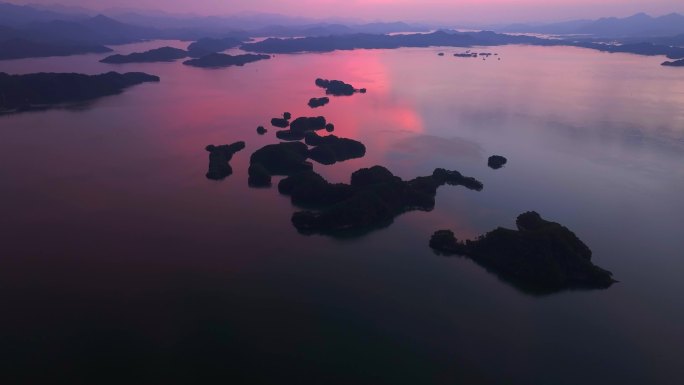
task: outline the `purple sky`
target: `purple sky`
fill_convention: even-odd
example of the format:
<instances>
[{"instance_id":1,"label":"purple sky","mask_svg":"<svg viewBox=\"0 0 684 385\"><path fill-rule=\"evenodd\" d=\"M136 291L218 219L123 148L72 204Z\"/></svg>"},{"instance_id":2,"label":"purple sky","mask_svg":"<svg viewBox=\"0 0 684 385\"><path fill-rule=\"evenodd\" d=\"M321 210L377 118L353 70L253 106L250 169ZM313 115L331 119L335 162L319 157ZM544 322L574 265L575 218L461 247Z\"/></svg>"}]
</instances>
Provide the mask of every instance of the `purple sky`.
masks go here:
<instances>
[{"instance_id":1,"label":"purple sky","mask_svg":"<svg viewBox=\"0 0 684 385\"><path fill-rule=\"evenodd\" d=\"M75 5L98 10L117 7L131 7L143 9L157 9L173 12L223 15L246 11L268 12L324 18L332 16L362 18L368 20L396 20L485 23L496 22L531 21L554 21L581 18L596 18L604 16L627 16L641 11L656 15L677 12L684 13L684 0L120 0L116 1L100 0L4 0L18 4L54 4Z\"/></svg>"}]
</instances>

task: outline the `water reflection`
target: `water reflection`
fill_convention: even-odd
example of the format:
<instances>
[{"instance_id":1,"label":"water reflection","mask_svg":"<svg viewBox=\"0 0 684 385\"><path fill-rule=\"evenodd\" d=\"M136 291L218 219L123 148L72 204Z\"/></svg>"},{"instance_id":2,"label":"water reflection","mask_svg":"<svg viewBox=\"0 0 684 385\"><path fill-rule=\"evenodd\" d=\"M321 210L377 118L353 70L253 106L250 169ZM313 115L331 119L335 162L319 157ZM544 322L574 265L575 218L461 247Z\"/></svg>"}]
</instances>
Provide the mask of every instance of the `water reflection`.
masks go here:
<instances>
[{"instance_id":1,"label":"water reflection","mask_svg":"<svg viewBox=\"0 0 684 385\"><path fill-rule=\"evenodd\" d=\"M44 379L75 377L67 368L101 368L95 364L116 363L111 382L136 382L126 376L141 367L176 378L199 372L226 378L257 372L325 380L324 373L339 373L342 381L375 375L379 383L429 383L444 378L444 382L577 384L583 382L676 384L684 344L680 328L684 305L671 294L683 291L680 225L684 212L681 199L683 153L676 148L684 134L683 86L679 71L660 71L659 59L562 47L500 47L501 61L466 61L437 56L438 49L371 50L313 55L278 55L270 61L216 71L189 68L178 62L116 66L98 63L99 55L0 62L0 70L12 73L142 71L160 76L163 81L95 102L90 110L58 110L0 118L0 141L3 214L0 220L0 305L4 309L2 345L14 349L2 369L30 368L45 361ZM289 223L295 208L273 189L247 189L249 154L275 140L271 133L260 137L254 130L284 111L310 117L307 100L322 93L312 82L319 77L345 80L369 93L336 99L316 111L335 124L337 135L362 141L368 149L366 157L314 169L331 182L348 182L352 171L380 163L406 180L444 166L478 178L487 186L481 193L455 188L439 190L433 212L413 212L397 217L392 226L359 239L342 241L318 236L302 238ZM467 260L435 258L426 243L434 229L452 228L459 238L472 238L497 226L513 227L511 218L531 208L573 229L593 250L596 263L610 268L622 282L607 291L566 293L541 300L522 294ZM218 183L206 180L207 145L242 141L247 147L232 158L233 176ZM485 158L493 153L506 156L510 162L499 172L488 169ZM120 54L171 44L153 42L116 49ZM83 371L81 382L99 382L101 370ZM319 364L320 372L310 374L311 361ZM248 365L261 362L270 371Z\"/></svg>"}]
</instances>

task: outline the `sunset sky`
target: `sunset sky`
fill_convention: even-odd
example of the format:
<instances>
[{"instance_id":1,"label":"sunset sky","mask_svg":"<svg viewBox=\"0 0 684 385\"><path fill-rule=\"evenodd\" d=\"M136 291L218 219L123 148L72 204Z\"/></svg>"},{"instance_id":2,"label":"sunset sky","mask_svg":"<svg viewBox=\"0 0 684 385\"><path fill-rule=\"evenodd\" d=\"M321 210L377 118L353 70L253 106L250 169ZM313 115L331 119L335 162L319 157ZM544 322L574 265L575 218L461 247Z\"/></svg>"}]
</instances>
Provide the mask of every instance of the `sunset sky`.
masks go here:
<instances>
[{"instance_id":1,"label":"sunset sky","mask_svg":"<svg viewBox=\"0 0 684 385\"><path fill-rule=\"evenodd\" d=\"M52 4L56 3L86 7L99 10L116 7L132 7L140 9L158 9L170 12L223 15L246 11L267 12L322 18L334 16L341 17L354 17L366 20L394 20L484 23L526 21L556 21L580 18L596 18L604 16L626 16L639 12L645 12L655 15L677 12L684 13L684 1L680 0L488 0L193 0L120 0L116 1L102 0L8 0L16 4Z\"/></svg>"}]
</instances>

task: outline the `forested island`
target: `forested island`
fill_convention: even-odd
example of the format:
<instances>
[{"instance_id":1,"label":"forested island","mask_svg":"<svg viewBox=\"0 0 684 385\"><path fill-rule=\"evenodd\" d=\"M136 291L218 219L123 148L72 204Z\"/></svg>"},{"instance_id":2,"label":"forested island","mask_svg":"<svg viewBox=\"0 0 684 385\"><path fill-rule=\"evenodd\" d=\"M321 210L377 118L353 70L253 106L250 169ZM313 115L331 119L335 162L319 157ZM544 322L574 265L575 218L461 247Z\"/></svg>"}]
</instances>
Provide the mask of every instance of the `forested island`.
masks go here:
<instances>
[{"instance_id":1,"label":"forested island","mask_svg":"<svg viewBox=\"0 0 684 385\"><path fill-rule=\"evenodd\" d=\"M160 78L156 76L138 72L124 73L109 72L104 74L94 75L88 75L72 73L41 73L22 75L11 75L4 73L0 73L0 113L4 113L49 108L62 103L77 102L91 100L99 97L118 94L128 87L147 82L159 82Z\"/></svg>"},{"instance_id":2,"label":"forested island","mask_svg":"<svg viewBox=\"0 0 684 385\"><path fill-rule=\"evenodd\" d=\"M205 150L209 153L209 166L206 175L207 178L213 180L221 180L232 174L233 170L229 163L234 154L245 148L245 142L241 141L228 145L218 145L220 146L210 145L206 146Z\"/></svg>"},{"instance_id":3,"label":"forested island","mask_svg":"<svg viewBox=\"0 0 684 385\"><path fill-rule=\"evenodd\" d=\"M184 65L203 68L220 68L232 66L242 66L246 64L262 60L270 59L271 55L256 55L252 54L236 55L232 55L216 53L212 53L197 59L193 59L183 62Z\"/></svg>"},{"instance_id":4,"label":"forested island","mask_svg":"<svg viewBox=\"0 0 684 385\"><path fill-rule=\"evenodd\" d=\"M348 96L352 95L357 92L362 93L366 93L366 88L357 89L352 85L339 80L331 80L318 78L314 81L317 86L326 90L326 94L336 96Z\"/></svg>"},{"instance_id":5,"label":"forested island","mask_svg":"<svg viewBox=\"0 0 684 385\"><path fill-rule=\"evenodd\" d=\"M154 49L147 51L138 53L138 52L125 55L120 55L120 54L109 56L99 61L105 63L115 64L134 63L161 62L171 62L183 58L188 57L189 53L184 50L171 47L162 47L160 48Z\"/></svg>"},{"instance_id":6,"label":"forested island","mask_svg":"<svg viewBox=\"0 0 684 385\"><path fill-rule=\"evenodd\" d=\"M662 63L661 65L663 66L680 67L684 67L684 59L680 59L682 60L671 61L667 61Z\"/></svg>"},{"instance_id":7,"label":"forested island","mask_svg":"<svg viewBox=\"0 0 684 385\"><path fill-rule=\"evenodd\" d=\"M219 53L228 49L236 47L243 43L243 41L233 37L227 37L225 38L203 38L191 43L188 47L189 56L197 58L213 53Z\"/></svg>"},{"instance_id":8,"label":"forested island","mask_svg":"<svg viewBox=\"0 0 684 385\"><path fill-rule=\"evenodd\" d=\"M323 97L319 98L311 98L308 103L308 106L312 108L316 108L324 106L329 103L330 99L327 97Z\"/></svg>"},{"instance_id":9,"label":"forested island","mask_svg":"<svg viewBox=\"0 0 684 385\"><path fill-rule=\"evenodd\" d=\"M382 166L376 166L359 170L351 174L351 184L332 184L316 173L310 170L294 174L279 183L279 192L290 196L294 204L306 207L317 207L317 209L301 211L293 214L291 223L303 234L324 234L338 236L357 235L391 224L396 216L406 212L415 210L430 211L434 208L437 189L444 185L461 186L478 191L483 188L482 183L473 178L464 176L456 171L437 169L429 176L418 177L408 181L404 181Z\"/></svg>"},{"instance_id":10,"label":"forested island","mask_svg":"<svg viewBox=\"0 0 684 385\"><path fill-rule=\"evenodd\" d=\"M474 240L458 241L451 230L441 230L434 233L430 241L430 247L442 254L466 256L507 281L524 290L541 293L553 292L564 289L579 288L597 289L610 287L615 281L610 272L591 263L592 252L571 230L557 223L544 220L537 212L527 212L518 216L516 222L517 230L498 228Z\"/></svg>"}]
</instances>

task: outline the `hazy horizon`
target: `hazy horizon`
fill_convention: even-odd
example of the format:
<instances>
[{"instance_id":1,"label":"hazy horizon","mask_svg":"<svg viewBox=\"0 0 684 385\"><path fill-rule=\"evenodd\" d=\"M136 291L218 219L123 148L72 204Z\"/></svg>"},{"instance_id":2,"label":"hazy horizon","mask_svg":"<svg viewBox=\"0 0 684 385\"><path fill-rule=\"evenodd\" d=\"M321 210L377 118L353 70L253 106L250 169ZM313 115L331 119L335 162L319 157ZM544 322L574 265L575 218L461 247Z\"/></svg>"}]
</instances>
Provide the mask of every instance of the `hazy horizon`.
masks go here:
<instances>
[{"instance_id":1,"label":"hazy horizon","mask_svg":"<svg viewBox=\"0 0 684 385\"><path fill-rule=\"evenodd\" d=\"M114 8L129 8L144 11L151 11L155 10L174 13L223 16L247 12L277 13L289 16L297 16L320 19L335 18L353 18L369 21L387 21L430 22L471 24L533 22L553 22L577 19L594 19L604 17L624 17L643 12L656 16L675 12L684 13L684 2L677 0L661 0L653 1L607 0L599 4L590 0L563 0L550 4L541 0L466 0L455 2L444 0L367 0L363 1L355 0L348 1L336 0L303 0L299 1L287 0L238 0L229 2L218 0L201 0L191 3L178 0L161 1L157 0L123 0L115 3L104 0L87 1L83 0L5 0L15 5L59 5L81 7L96 11L105 11Z\"/></svg>"}]
</instances>

